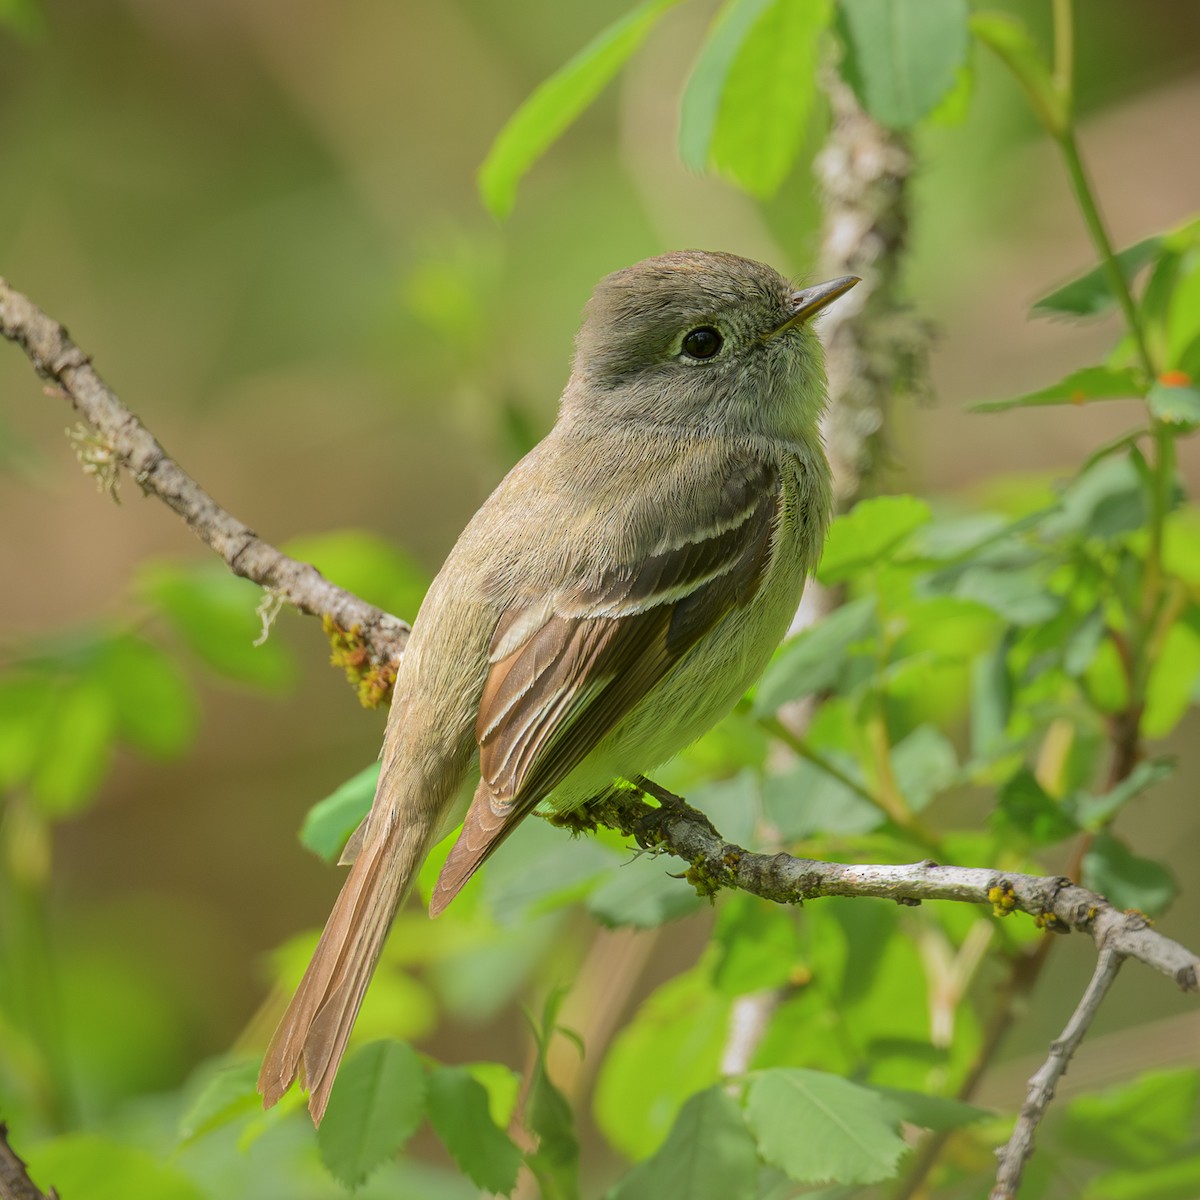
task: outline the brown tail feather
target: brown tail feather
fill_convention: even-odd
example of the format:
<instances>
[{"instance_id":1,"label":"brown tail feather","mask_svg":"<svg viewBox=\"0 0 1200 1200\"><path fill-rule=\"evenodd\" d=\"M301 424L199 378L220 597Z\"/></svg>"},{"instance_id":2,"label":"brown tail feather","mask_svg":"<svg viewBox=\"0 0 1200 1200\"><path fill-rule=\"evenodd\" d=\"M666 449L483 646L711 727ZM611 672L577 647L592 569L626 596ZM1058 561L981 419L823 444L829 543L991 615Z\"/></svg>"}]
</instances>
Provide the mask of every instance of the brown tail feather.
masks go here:
<instances>
[{"instance_id":1,"label":"brown tail feather","mask_svg":"<svg viewBox=\"0 0 1200 1200\"><path fill-rule=\"evenodd\" d=\"M436 882L430 903L430 916L437 917L458 894L475 872L515 827L527 809L522 809L518 816L510 809L498 810L493 807L491 790L486 782L481 780L463 823L462 831L451 849Z\"/></svg>"},{"instance_id":2,"label":"brown tail feather","mask_svg":"<svg viewBox=\"0 0 1200 1200\"><path fill-rule=\"evenodd\" d=\"M257 1086L267 1107L274 1105L300 1074L309 1090L309 1106L314 1122L319 1125L356 1017L397 908L427 852L432 836L432 815L407 812L405 823L367 837L339 894L305 975L275 1032L263 1060Z\"/></svg>"}]
</instances>

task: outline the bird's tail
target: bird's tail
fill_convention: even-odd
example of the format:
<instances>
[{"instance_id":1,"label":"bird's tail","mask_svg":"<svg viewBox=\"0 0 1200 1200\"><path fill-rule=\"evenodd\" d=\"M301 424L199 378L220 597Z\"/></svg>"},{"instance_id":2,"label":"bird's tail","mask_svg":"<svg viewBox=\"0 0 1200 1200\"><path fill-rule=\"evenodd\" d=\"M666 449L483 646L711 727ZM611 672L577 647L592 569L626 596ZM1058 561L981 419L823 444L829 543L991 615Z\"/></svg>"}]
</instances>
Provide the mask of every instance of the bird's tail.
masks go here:
<instances>
[{"instance_id":1,"label":"bird's tail","mask_svg":"<svg viewBox=\"0 0 1200 1200\"><path fill-rule=\"evenodd\" d=\"M309 1092L309 1107L315 1123L320 1123L359 1008L394 916L431 844L436 819L433 813L405 811L400 821L393 810L385 828L368 830L323 931L310 964L267 1049L257 1083L266 1108L275 1104L299 1076Z\"/></svg>"}]
</instances>

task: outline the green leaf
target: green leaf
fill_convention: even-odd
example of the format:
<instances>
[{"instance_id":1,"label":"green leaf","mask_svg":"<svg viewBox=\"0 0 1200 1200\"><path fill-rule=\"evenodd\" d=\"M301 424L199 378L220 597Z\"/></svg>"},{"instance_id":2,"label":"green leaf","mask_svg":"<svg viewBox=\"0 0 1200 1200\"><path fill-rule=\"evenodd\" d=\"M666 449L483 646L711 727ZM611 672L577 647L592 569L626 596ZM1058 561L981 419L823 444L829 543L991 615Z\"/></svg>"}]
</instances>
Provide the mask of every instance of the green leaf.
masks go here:
<instances>
[{"instance_id":1,"label":"green leaf","mask_svg":"<svg viewBox=\"0 0 1200 1200\"><path fill-rule=\"evenodd\" d=\"M1166 382L1161 378L1151 386L1147 398L1150 413L1160 421L1190 429L1200 424L1200 388L1180 382Z\"/></svg>"},{"instance_id":2,"label":"green leaf","mask_svg":"<svg viewBox=\"0 0 1200 1200\"><path fill-rule=\"evenodd\" d=\"M1131 450L1128 455L1099 461L1072 480L1062 493L1059 509L1045 519L1041 526L1044 536L1051 539L1077 534L1104 539L1108 539L1143 528L1148 518L1146 492Z\"/></svg>"},{"instance_id":3,"label":"green leaf","mask_svg":"<svg viewBox=\"0 0 1200 1200\"><path fill-rule=\"evenodd\" d=\"M876 1091L883 1097L898 1120L931 1130L952 1130L962 1128L989 1118L992 1114L985 1110L952 1098L893 1088L875 1087Z\"/></svg>"},{"instance_id":4,"label":"green leaf","mask_svg":"<svg viewBox=\"0 0 1200 1200\"><path fill-rule=\"evenodd\" d=\"M1062 133L1068 126L1067 106L1051 78L1047 65L1026 27L1017 19L1005 13L981 12L972 15L969 22L970 29L977 39L994 52L1012 72L1025 91L1039 119L1047 130L1053 134Z\"/></svg>"},{"instance_id":5,"label":"green leaf","mask_svg":"<svg viewBox=\"0 0 1200 1200\"><path fill-rule=\"evenodd\" d=\"M198 706L191 688L182 672L162 650L135 635L117 635L105 644L91 672L108 694L116 718L118 731L138 749L148 754L165 757L178 754L190 743L198 722Z\"/></svg>"},{"instance_id":6,"label":"green leaf","mask_svg":"<svg viewBox=\"0 0 1200 1200\"><path fill-rule=\"evenodd\" d=\"M260 1063L256 1060L220 1064L215 1070L209 1070L206 1080L180 1119L178 1137L184 1143L193 1141L241 1116L261 1110L261 1100L256 1089Z\"/></svg>"},{"instance_id":7,"label":"green leaf","mask_svg":"<svg viewBox=\"0 0 1200 1200\"><path fill-rule=\"evenodd\" d=\"M277 690L290 683L294 666L279 637L272 637L258 645L263 624L255 609L264 595L261 588L209 563L187 568L167 563L152 563L141 572L140 587L144 594L158 607L192 650L216 672L234 680Z\"/></svg>"},{"instance_id":8,"label":"green leaf","mask_svg":"<svg viewBox=\"0 0 1200 1200\"><path fill-rule=\"evenodd\" d=\"M1010 569L978 565L969 567L960 574L954 593L958 598L974 601L990 609L1014 626L1032 626L1048 621L1062 610L1064 602L1061 597L1047 590L1044 575L1040 568Z\"/></svg>"},{"instance_id":9,"label":"green leaf","mask_svg":"<svg viewBox=\"0 0 1200 1200\"><path fill-rule=\"evenodd\" d=\"M594 1111L600 1129L616 1149L634 1161L649 1156L660 1146L686 1098L718 1080L720 1058L727 1038L731 1000L710 988L708 966L703 963L659 987L641 1006L632 1021L618 1034L601 1066L595 1094Z\"/></svg>"},{"instance_id":10,"label":"green leaf","mask_svg":"<svg viewBox=\"0 0 1200 1200\"><path fill-rule=\"evenodd\" d=\"M1000 791L993 822L998 828L1018 831L1037 845L1050 845L1071 836L1079 830L1061 806L1041 786L1028 767L1022 767L1006 781Z\"/></svg>"},{"instance_id":11,"label":"green leaf","mask_svg":"<svg viewBox=\"0 0 1200 1200\"><path fill-rule=\"evenodd\" d=\"M715 17L686 85L681 104L679 143L680 158L692 171L703 172L708 168L711 148L727 80L740 51L755 26L777 0L727 0Z\"/></svg>"},{"instance_id":12,"label":"green leaf","mask_svg":"<svg viewBox=\"0 0 1200 1200\"><path fill-rule=\"evenodd\" d=\"M796 157L816 92L816 79L824 33L832 16L831 0L807 0L802 5L789 0L732 0L718 16L684 93L680 132L680 157L695 171L711 165L751 193L765 198L775 193Z\"/></svg>"},{"instance_id":13,"label":"green leaf","mask_svg":"<svg viewBox=\"0 0 1200 1200\"><path fill-rule=\"evenodd\" d=\"M1095 796L1085 794L1073 799L1074 818L1082 828L1094 832L1099 830L1109 823L1124 806L1147 790L1168 778L1174 773L1176 763L1168 758L1139 762L1127 777L1105 793Z\"/></svg>"},{"instance_id":14,"label":"green leaf","mask_svg":"<svg viewBox=\"0 0 1200 1200\"><path fill-rule=\"evenodd\" d=\"M520 180L537 159L585 109L641 45L660 17L679 0L646 0L605 29L555 73L542 83L509 119L496 138L477 176L483 200L493 214L500 218L511 212Z\"/></svg>"},{"instance_id":15,"label":"green leaf","mask_svg":"<svg viewBox=\"0 0 1200 1200\"><path fill-rule=\"evenodd\" d=\"M1012 634L1003 638L994 652L979 656L972 665L971 682L970 727L971 754L974 759L986 762L1005 752L1007 748L1007 728L1012 712L1014 685L1008 662L1012 641Z\"/></svg>"},{"instance_id":16,"label":"green leaf","mask_svg":"<svg viewBox=\"0 0 1200 1200\"><path fill-rule=\"evenodd\" d=\"M609 1193L608 1200L755 1200L758 1194L756 1183L759 1166L754 1144L736 1100L718 1085L692 1096L683 1106L665 1142L651 1159L639 1165Z\"/></svg>"},{"instance_id":17,"label":"green leaf","mask_svg":"<svg viewBox=\"0 0 1200 1200\"><path fill-rule=\"evenodd\" d=\"M1197 681L1200 676L1200 635L1189 621L1183 619L1170 627L1155 657L1146 689L1146 705L1141 728L1147 737L1163 738L1174 729L1192 704Z\"/></svg>"},{"instance_id":18,"label":"green leaf","mask_svg":"<svg viewBox=\"0 0 1200 1200\"><path fill-rule=\"evenodd\" d=\"M670 873L672 869L663 859L650 855L641 855L622 863L606 881L589 894L586 906L589 913L607 928L629 927L641 929L655 928L667 922L695 913L705 903L691 886Z\"/></svg>"},{"instance_id":19,"label":"green leaf","mask_svg":"<svg viewBox=\"0 0 1200 1200\"><path fill-rule=\"evenodd\" d=\"M110 697L96 682L82 678L67 687L58 700L45 730L40 756L32 775L31 790L36 803L49 816L62 817L74 814L86 807L100 786L111 759L116 722Z\"/></svg>"},{"instance_id":20,"label":"green leaf","mask_svg":"<svg viewBox=\"0 0 1200 1200\"><path fill-rule=\"evenodd\" d=\"M431 1070L428 1079L427 1106L430 1122L448 1151L466 1174L478 1187L507 1196L514 1189L522 1160L520 1152L505 1133L494 1123L489 1112L487 1091L463 1068L442 1066Z\"/></svg>"},{"instance_id":21,"label":"green leaf","mask_svg":"<svg viewBox=\"0 0 1200 1200\"><path fill-rule=\"evenodd\" d=\"M1162 559L1164 571L1194 587L1200 584L1200 507L1189 505L1167 515L1163 531Z\"/></svg>"},{"instance_id":22,"label":"green leaf","mask_svg":"<svg viewBox=\"0 0 1200 1200\"><path fill-rule=\"evenodd\" d=\"M1135 909L1154 917L1164 911L1178 892L1178 885L1170 873L1161 863L1134 855L1122 841L1110 833L1103 831L1095 836L1083 860L1082 871L1082 885L1106 896L1113 905L1121 909Z\"/></svg>"},{"instance_id":23,"label":"green leaf","mask_svg":"<svg viewBox=\"0 0 1200 1200\"><path fill-rule=\"evenodd\" d=\"M339 786L334 792L311 807L306 814L300 833L300 842L310 851L329 862L336 862L350 836L366 816L373 801L381 763L375 761Z\"/></svg>"},{"instance_id":24,"label":"green leaf","mask_svg":"<svg viewBox=\"0 0 1200 1200\"><path fill-rule=\"evenodd\" d=\"M831 524L817 573L821 582L827 585L843 582L870 565L879 563L917 529L931 521L933 515L927 503L911 495L879 496L861 501L848 513L839 517Z\"/></svg>"},{"instance_id":25,"label":"green leaf","mask_svg":"<svg viewBox=\"0 0 1200 1200\"><path fill-rule=\"evenodd\" d=\"M874 635L877 630L876 603L873 597L864 597L842 606L786 643L768 666L754 697L754 711L760 715L773 713L786 702L833 687L841 676L850 647Z\"/></svg>"},{"instance_id":26,"label":"green leaf","mask_svg":"<svg viewBox=\"0 0 1200 1200\"><path fill-rule=\"evenodd\" d=\"M132 1197L144 1197L156 1200L205 1200L204 1195L188 1177L145 1151L111 1141L94 1134L76 1133L58 1137L23 1152L30 1175L45 1191L53 1187L59 1195L76 1200L128 1200Z\"/></svg>"},{"instance_id":27,"label":"green leaf","mask_svg":"<svg viewBox=\"0 0 1200 1200\"><path fill-rule=\"evenodd\" d=\"M501 1128L507 1128L515 1112L521 1089L521 1076L510 1067L502 1063L489 1061L462 1064L471 1075L487 1092L489 1112L495 1124Z\"/></svg>"},{"instance_id":28,"label":"green leaf","mask_svg":"<svg viewBox=\"0 0 1200 1200\"><path fill-rule=\"evenodd\" d=\"M915 811L921 811L938 795L953 785L958 780L959 770L956 752L950 740L931 724L918 727L892 749L892 766L901 792L910 808Z\"/></svg>"},{"instance_id":29,"label":"green leaf","mask_svg":"<svg viewBox=\"0 0 1200 1200\"><path fill-rule=\"evenodd\" d=\"M1139 1168L1133 1171L1115 1171L1091 1180L1082 1194L1083 1200L1194 1200L1200 1193L1200 1152L1174 1162Z\"/></svg>"},{"instance_id":30,"label":"green leaf","mask_svg":"<svg viewBox=\"0 0 1200 1200\"><path fill-rule=\"evenodd\" d=\"M30 775L54 726L57 685L52 679L40 673L0 675L0 793L24 783Z\"/></svg>"},{"instance_id":31,"label":"green leaf","mask_svg":"<svg viewBox=\"0 0 1200 1200\"><path fill-rule=\"evenodd\" d=\"M820 835L841 836L860 834L879 828L886 819L881 811L857 792L818 766L806 760L801 760L788 770L767 777L764 784L764 805L768 818L784 840L802 839ZM827 757L853 779L860 773L857 764L847 756L827 752Z\"/></svg>"},{"instance_id":32,"label":"green leaf","mask_svg":"<svg viewBox=\"0 0 1200 1200\"><path fill-rule=\"evenodd\" d=\"M1097 605L1077 626L1064 647L1062 659L1064 672L1074 679L1085 673L1095 657L1105 637L1107 624L1103 606Z\"/></svg>"},{"instance_id":33,"label":"green leaf","mask_svg":"<svg viewBox=\"0 0 1200 1200\"><path fill-rule=\"evenodd\" d=\"M969 406L969 411L983 413L1006 411L1015 408L1066 405L1084 406L1088 401L1133 398L1145 394L1133 368L1087 367L1074 372L1058 383L1041 390L1002 400L981 402Z\"/></svg>"},{"instance_id":34,"label":"green leaf","mask_svg":"<svg viewBox=\"0 0 1200 1200\"><path fill-rule=\"evenodd\" d=\"M339 1181L351 1189L362 1183L372 1171L399 1151L420 1125L425 1106L425 1076L419 1056L407 1043L389 1040L370 1043L351 1055L340 1068L323 1121L317 1131L317 1142L323 1163ZM487 1098L483 1088L473 1080L469 1081L479 1091L486 1114Z\"/></svg>"},{"instance_id":35,"label":"green leaf","mask_svg":"<svg viewBox=\"0 0 1200 1200\"><path fill-rule=\"evenodd\" d=\"M735 894L722 904L713 937L718 953L713 969L713 984L721 994L732 996L779 986L787 982L801 957L799 934L794 917L788 909L746 894Z\"/></svg>"},{"instance_id":36,"label":"green leaf","mask_svg":"<svg viewBox=\"0 0 1200 1200\"><path fill-rule=\"evenodd\" d=\"M546 1058L550 1042L558 1028L557 1016L566 989L553 989L545 1001L540 1027L534 1023L534 1033L537 1050L525 1111L525 1123L538 1140L537 1152L527 1156L527 1163L540 1184L542 1200L579 1200L579 1142L575 1132L573 1112L568 1100L549 1078Z\"/></svg>"},{"instance_id":37,"label":"green leaf","mask_svg":"<svg viewBox=\"0 0 1200 1200\"><path fill-rule=\"evenodd\" d=\"M1200 1076L1193 1067L1152 1072L1102 1092L1085 1094L1072 1101L1064 1114L1057 1134L1065 1147L1084 1157L1120 1166L1151 1167L1185 1148L1194 1138L1200 1087Z\"/></svg>"},{"instance_id":38,"label":"green leaf","mask_svg":"<svg viewBox=\"0 0 1200 1200\"><path fill-rule=\"evenodd\" d=\"M887 127L898 130L909 129L934 108L953 89L969 48L967 0L841 0L839 15L847 51L843 71L868 112Z\"/></svg>"},{"instance_id":39,"label":"green leaf","mask_svg":"<svg viewBox=\"0 0 1200 1200\"><path fill-rule=\"evenodd\" d=\"M1177 267L1170 280L1169 305L1166 321L1166 351L1164 361L1170 367L1182 367L1188 348L1200 333L1200 236L1193 234L1197 240L1179 255Z\"/></svg>"},{"instance_id":40,"label":"green leaf","mask_svg":"<svg viewBox=\"0 0 1200 1200\"><path fill-rule=\"evenodd\" d=\"M607 875L616 857L615 848L588 837L571 838L567 832L544 821L527 820L509 837L490 861L480 889L491 914L501 925L514 926L531 916L581 899L598 877Z\"/></svg>"},{"instance_id":41,"label":"green leaf","mask_svg":"<svg viewBox=\"0 0 1200 1200\"><path fill-rule=\"evenodd\" d=\"M1101 264L1063 285L1034 303L1031 310L1033 315L1056 314L1083 317L1100 315L1114 308L1117 302L1111 291L1105 266ZM1127 283L1131 282L1139 271L1156 257L1164 239L1157 235L1138 242L1117 254L1115 259Z\"/></svg>"},{"instance_id":42,"label":"green leaf","mask_svg":"<svg viewBox=\"0 0 1200 1200\"><path fill-rule=\"evenodd\" d=\"M795 1068L775 1068L753 1077L748 1093L746 1115L764 1160L783 1169L792 1179L802 1183L873 1183L892 1178L906 1147L898 1131L898 1122L888 1101L876 1091L827 1073Z\"/></svg>"}]
</instances>

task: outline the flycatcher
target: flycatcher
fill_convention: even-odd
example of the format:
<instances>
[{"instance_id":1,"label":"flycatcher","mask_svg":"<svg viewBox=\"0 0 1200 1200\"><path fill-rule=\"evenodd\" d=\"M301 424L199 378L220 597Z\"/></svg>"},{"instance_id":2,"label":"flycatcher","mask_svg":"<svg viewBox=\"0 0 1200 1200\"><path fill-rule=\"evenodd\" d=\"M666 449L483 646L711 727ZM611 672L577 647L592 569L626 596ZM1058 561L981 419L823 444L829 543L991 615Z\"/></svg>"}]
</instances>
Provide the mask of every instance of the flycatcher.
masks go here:
<instances>
[{"instance_id":1,"label":"flycatcher","mask_svg":"<svg viewBox=\"0 0 1200 1200\"><path fill-rule=\"evenodd\" d=\"M768 266L728 254L687 251L652 258L604 278L586 308L571 373L553 430L503 480L464 530L421 605L398 671L373 807L342 857L353 862L306 973L267 1049L258 1085L269 1107L301 1076L314 1121L320 1121L364 994L398 905L432 845L456 821L456 798L478 780L459 836L436 883L430 913L438 915L522 818L539 805L570 811L619 780L646 774L712 727L760 675L797 609L806 577L818 563L831 508L830 473L817 425L827 398L823 354L808 320L859 281L849 276L798 291Z\"/></svg>"}]
</instances>

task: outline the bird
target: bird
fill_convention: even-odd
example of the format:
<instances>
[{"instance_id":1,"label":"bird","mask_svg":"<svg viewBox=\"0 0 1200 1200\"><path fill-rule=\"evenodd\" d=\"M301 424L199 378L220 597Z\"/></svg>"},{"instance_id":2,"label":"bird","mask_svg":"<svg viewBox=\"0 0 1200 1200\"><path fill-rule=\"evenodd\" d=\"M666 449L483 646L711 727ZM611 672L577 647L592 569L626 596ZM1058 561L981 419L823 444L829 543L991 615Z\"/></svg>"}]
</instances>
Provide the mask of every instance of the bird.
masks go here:
<instances>
[{"instance_id":1,"label":"bird","mask_svg":"<svg viewBox=\"0 0 1200 1200\"><path fill-rule=\"evenodd\" d=\"M350 868L302 981L268 1044L257 1085L268 1108L301 1078L313 1120L320 1124L358 1011L392 922L431 846L462 818L462 828L434 887L429 912L438 916L522 819L537 808L567 814L621 781L644 777L719 721L761 674L793 618L807 577L816 569L832 509L830 471L819 431L827 390L822 350L810 319L860 281L852 275L800 288L769 266L728 253L687 249L649 258L602 278L585 308L569 376L552 430L505 477L461 533L422 602L397 671L374 802L343 856Z\"/></svg>"}]
</instances>

